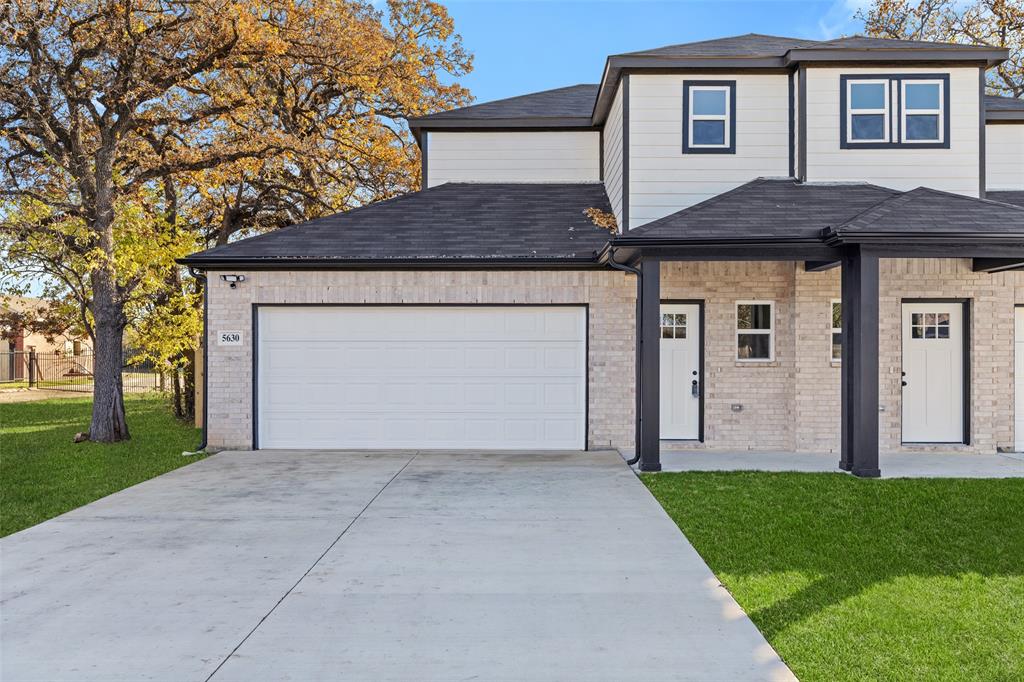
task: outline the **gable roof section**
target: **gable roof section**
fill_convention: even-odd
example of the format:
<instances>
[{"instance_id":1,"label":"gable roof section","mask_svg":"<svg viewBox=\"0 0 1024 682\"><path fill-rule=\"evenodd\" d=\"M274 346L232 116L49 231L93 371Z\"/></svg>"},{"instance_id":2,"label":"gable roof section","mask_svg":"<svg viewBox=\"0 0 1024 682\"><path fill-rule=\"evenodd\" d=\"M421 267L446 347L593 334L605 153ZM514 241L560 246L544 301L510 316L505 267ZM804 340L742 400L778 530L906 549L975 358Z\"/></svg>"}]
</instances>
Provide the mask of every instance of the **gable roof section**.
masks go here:
<instances>
[{"instance_id":1,"label":"gable roof section","mask_svg":"<svg viewBox=\"0 0 1024 682\"><path fill-rule=\"evenodd\" d=\"M669 241L682 244L754 243L768 241L778 243L782 241L820 243L822 227L844 222L873 206L900 194L895 190L868 184L802 184L792 178L776 179L761 178L695 205L631 230L613 241L617 244L647 244L657 241Z\"/></svg>"},{"instance_id":2,"label":"gable roof section","mask_svg":"<svg viewBox=\"0 0 1024 682\"><path fill-rule=\"evenodd\" d=\"M792 48L814 45L821 41L752 33L742 35L673 45L619 54L614 56L645 56L691 58L708 57L743 57L747 58L770 57L782 57Z\"/></svg>"},{"instance_id":3,"label":"gable roof section","mask_svg":"<svg viewBox=\"0 0 1024 682\"><path fill-rule=\"evenodd\" d=\"M425 129L466 127L590 127L593 108L598 88L597 84L579 84L572 86L527 94L409 119L409 126L414 129Z\"/></svg>"},{"instance_id":4,"label":"gable roof section","mask_svg":"<svg viewBox=\"0 0 1024 682\"><path fill-rule=\"evenodd\" d=\"M490 265L594 265L598 251L608 242L609 232L594 225L583 211L589 207L611 212L603 184L484 184L450 183L260 235L197 253L178 262L188 265L207 267L243 264L294 268L321 265L357 265L464 264L484 262Z\"/></svg>"},{"instance_id":5,"label":"gable roof section","mask_svg":"<svg viewBox=\"0 0 1024 682\"><path fill-rule=\"evenodd\" d=\"M746 34L711 40L694 42L614 55L607 58L593 117L595 124L604 121L622 71L632 69L735 69L742 68L790 70L805 62L869 61L888 62L910 61L919 62L936 61L981 62L992 65L1008 59L1008 49L982 45L971 45L853 36L824 41L756 34Z\"/></svg>"},{"instance_id":6,"label":"gable roof section","mask_svg":"<svg viewBox=\"0 0 1024 682\"><path fill-rule=\"evenodd\" d=\"M976 198L921 187L891 197L839 225L825 228L821 233L826 244L914 241L919 243L936 242L947 242L951 239L968 239L973 243L988 241L1006 242L1008 238L1024 242L1024 208L1000 202Z\"/></svg>"},{"instance_id":7,"label":"gable roof section","mask_svg":"<svg viewBox=\"0 0 1024 682\"><path fill-rule=\"evenodd\" d=\"M986 95L985 100L986 122L1000 121L1019 121L1024 122L1024 99L1020 98Z\"/></svg>"},{"instance_id":8,"label":"gable roof section","mask_svg":"<svg viewBox=\"0 0 1024 682\"><path fill-rule=\"evenodd\" d=\"M987 191L986 198L993 201L1024 207L1024 191Z\"/></svg>"}]
</instances>

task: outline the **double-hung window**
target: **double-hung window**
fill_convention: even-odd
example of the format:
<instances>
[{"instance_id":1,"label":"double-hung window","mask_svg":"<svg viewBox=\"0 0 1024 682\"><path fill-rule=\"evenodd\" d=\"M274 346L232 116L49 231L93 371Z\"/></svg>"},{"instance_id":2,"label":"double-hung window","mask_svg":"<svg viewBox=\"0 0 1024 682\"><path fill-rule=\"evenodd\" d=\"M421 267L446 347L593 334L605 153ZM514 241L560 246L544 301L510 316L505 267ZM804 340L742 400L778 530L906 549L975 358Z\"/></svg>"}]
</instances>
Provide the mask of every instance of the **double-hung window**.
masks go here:
<instances>
[{"instance_id":1,"label":"double-hung window","mask_svg":"<svg viewBox=\"0 0 1024 682\"><path fill-rule=\"evenodd\" d=\"M850 80L846 82L847 92L847 141L855 143L873 142L884 143L889 142L890 120L890 111L889 82L885 80Z\"/></svg>"},{"instance_id":2,"label":"double-hung window","mask_svg":"<svg viewBox=\"0 0 1024 682\"><path fill-rule=\"evenodd\" d=\"M683 124L683 153L735 153L735 117L736 81L684 81Z\"/></svg>"},{"instance_id":3,"label":"double-hung window","mask_svg":"<svg viewBox=\"0 0 1024 682\"><path fill-rule=\"evenodd\" d=\"M759 362L772 361L774 357L774 303L770 301L737 301L736 306L736 360L747 362Z\"/></svg>"},{"instance_id":4,"label":"double-hung window","mask_svg":"<svg viewBox=\"0 0 1024 682\"><path fill-rule=\"evenodd\" d=\"M949 148L949 74L858 74L840 76L840 145L843 149L918 148Z\"/></svg>"},{"instance_id":5,"label":"double-hung window","mask_svg":"<svg viewBox=\"0 0 1024 682\"><path fill-rule=\"evenodd\" d=\"M943 98L944 81L939 80L904 80L902 86L901 137L907 144L943 142L944 103Z\"/></svg>"},{"instance_id":6,"label":"double-hung window","mask_svg":"<svg viewBox=\"0 0 1024 682\"><path fill-rule=\"evenodd\" d=\"M831 362L841 362L842 358L842 325L841 300L831 300Z\"/></svg>"}]
</instances>

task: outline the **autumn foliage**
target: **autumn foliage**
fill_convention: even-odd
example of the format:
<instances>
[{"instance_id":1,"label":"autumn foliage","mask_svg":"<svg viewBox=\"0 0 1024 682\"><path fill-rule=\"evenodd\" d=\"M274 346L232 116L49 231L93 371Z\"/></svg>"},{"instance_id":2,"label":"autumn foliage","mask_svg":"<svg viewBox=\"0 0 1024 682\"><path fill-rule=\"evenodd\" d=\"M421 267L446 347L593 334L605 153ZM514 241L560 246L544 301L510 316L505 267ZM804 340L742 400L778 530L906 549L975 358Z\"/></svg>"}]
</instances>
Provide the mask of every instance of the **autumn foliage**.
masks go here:
<instances>
[{"instance_id":1,"label":"autumn foliage","mask_svg":"<svg viewBox=\"0 0 1024 682\"><path fill-rule=\"evenodd\" d=\"M97 364L91 438L108 441L128 438L120 386L121 353L126 328L153 356L169 362L187 362L198 330L198 292L175 265L174 258L237 235L270 229L394 195L418 186L418 156L404 119L468 102L468 92L454 80L472 65L443 6L424 0L390 0L382 9L354 0L285 0L268 2L232 0L7 0L0 11L0 156L0 247L3 251L0 275L44 278L48 298L70 302L93 339Z\"/></svg>"}]
</instances>

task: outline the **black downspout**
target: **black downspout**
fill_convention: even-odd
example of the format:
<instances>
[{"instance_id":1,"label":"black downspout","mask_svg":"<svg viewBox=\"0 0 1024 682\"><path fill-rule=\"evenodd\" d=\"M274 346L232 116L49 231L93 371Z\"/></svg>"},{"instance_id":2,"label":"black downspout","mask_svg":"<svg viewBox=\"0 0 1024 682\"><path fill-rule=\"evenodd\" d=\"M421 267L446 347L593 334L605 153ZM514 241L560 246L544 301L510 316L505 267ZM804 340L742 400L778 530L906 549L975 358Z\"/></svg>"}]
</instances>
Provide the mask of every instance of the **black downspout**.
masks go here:
<instances>
[{"instance_id":1,"label":"black downspout","mask_svg":"<svg viewBox=\"0 0 1024 682\"><path fill-rule=\"evenodd\" d=\"M201 283L203 298L203 311L202 340L201 347L203 355L203 413L202 440L194 452L201 452L207 447L208 435L208 406L209 402L208 385L208 298L209 288L206 274L189 266L189 273Z\"/></svg>"},{"instance_id":2,"label":"black downspout","mask_svg":"<svg viewBox=\"0 0 1024 682\"><path fill-rule=\"evenodd\" d=\"M635 433L634 440L635 450L634 457L626 462L630 466L636 465L640 458L640 443L641 427L640 418L642 374L641 370L642 336L640 332L642 328L642 284L643 280L641 271L637 268L614 261L615 252L613 248L609 253L608 264L615 269L634 274L637 279L635 325L635 357L634 361L635 369Z\"/></svg>"}]
</instances>

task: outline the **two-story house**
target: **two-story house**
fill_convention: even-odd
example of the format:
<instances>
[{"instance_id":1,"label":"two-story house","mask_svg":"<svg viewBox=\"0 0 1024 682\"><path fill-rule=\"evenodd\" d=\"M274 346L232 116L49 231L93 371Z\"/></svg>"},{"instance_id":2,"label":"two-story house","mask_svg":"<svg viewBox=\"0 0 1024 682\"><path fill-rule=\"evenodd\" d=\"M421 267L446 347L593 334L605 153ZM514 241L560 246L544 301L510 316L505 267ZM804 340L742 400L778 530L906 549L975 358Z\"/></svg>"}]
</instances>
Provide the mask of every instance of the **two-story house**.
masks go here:
<instances>
[{"instance_id":1,"label":"two-story house","mask_svg":"<svg viewBox=\"0 0 1024 682\"><path fill-rule=\"evenodd\" d=\"M578 85L448 111L409 121L422 153L423 189L414 193L195 254L181 261L207 277L207 443L214 448L637 449L642 470L659 470L662 448L837 452L842 467L864 477L878 475L878 451L1024 449L1024 306L1024 261L1024 101L984 96L986 71L1007 57L1006 49L856 37L821 42L753 34L610 56L596 85Z\"/></svg>"}]
</instances>

